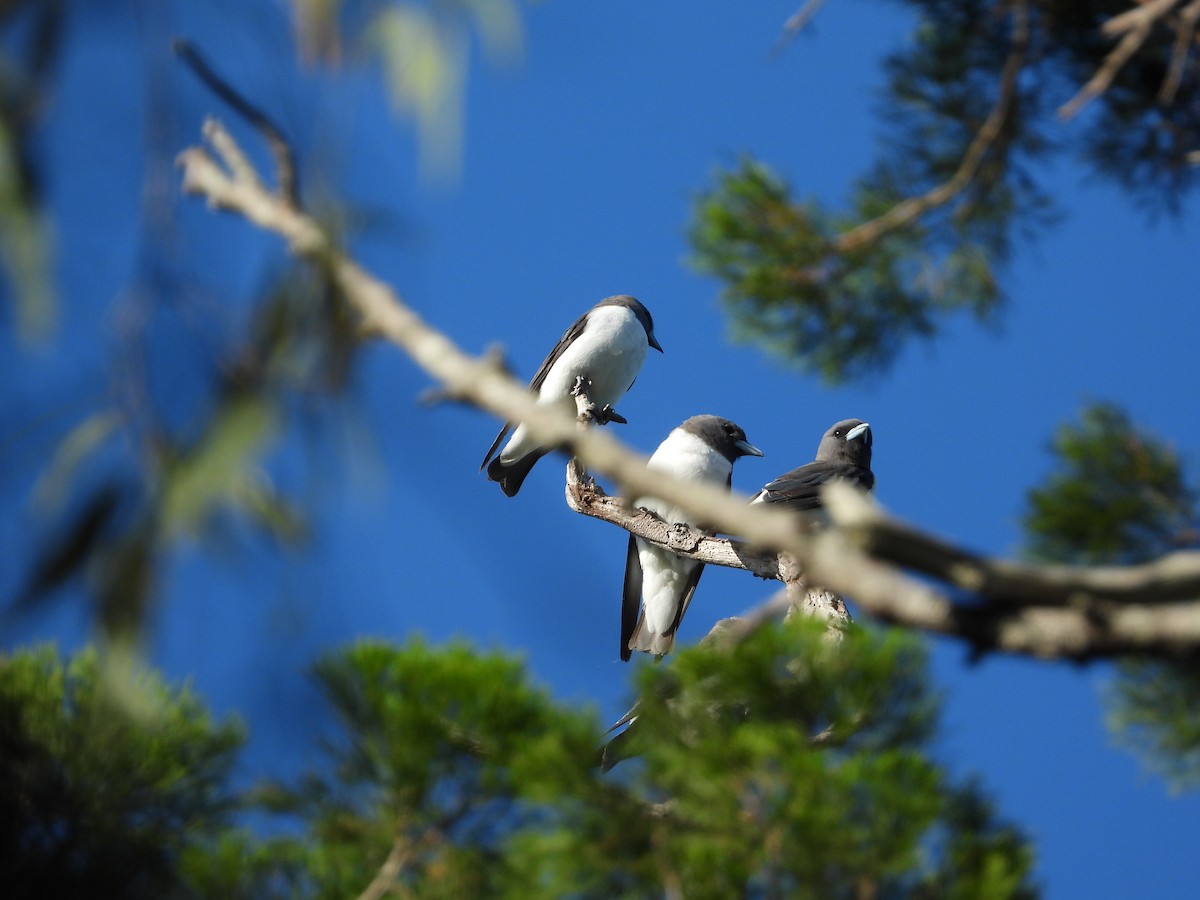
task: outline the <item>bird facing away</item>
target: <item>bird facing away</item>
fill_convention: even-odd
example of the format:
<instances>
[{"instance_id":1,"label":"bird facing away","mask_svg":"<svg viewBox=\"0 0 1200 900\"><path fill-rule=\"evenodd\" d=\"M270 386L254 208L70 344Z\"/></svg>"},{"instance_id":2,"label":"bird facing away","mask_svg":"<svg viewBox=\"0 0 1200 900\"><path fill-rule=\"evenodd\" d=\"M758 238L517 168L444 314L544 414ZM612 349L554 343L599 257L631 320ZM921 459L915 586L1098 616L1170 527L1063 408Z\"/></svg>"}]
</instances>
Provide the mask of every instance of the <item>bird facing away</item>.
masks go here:
<instances>
[{"instance_id":1,"label":"bird facing away","mask_svg":"<svg viewBox=\"0 0 1200 900\"><path fill-rule=\"evenodd\" d=\"M664 655L672 648L676 631L691 601L703 569L703 563L683 557L630 535L623 588L620 655L626 662L634 650ZM688 419L672 431L651 456L648 467L682 479L722 485L729 489L734 461L744 455L763 456L762 452L748 442L743 429L731 421L712 415L699 415ZM651 511L668 523L697 524L684 511L664 501L642 496L633 505Z\"/></svg>"},{"instance_id":2,"label":"bird facing away","mask_svg":"<svg viewBox=\"0 0 1200 900\"><path fill-rule=\"evenodd\" d=\"M572 393L579 377L590 382L588 396L597 407L612 406L631 388L650 348L663 352L654 335L651 315L641 303L631 296L618 295L604 299L572 324L540 366L529 385L530 390L537 394L537 402L559 404L574 413L575 405ZM513 427L510 422L505 424L487 452L481 467L487 466L488 479L499 483L506 496L515 496L534 464L553 448L538 445L523 425L518 425L509 441L494 460L492 456Z\"/></svg>"},{"instance_id":3,"label":"bird facing away","mask_svg":"<svg viewBox=\"0 0 1200 900\"><path fill-rule=\"evenodd\" d=\"M869 424L858 419L845 419L827 429L820 442L815 460L785 473L764 486L750 503L769 503L788 510L809 511L821 509L823 505L820 496L820 487L834 480L845 481L867 491L873 490L875 479L871 466L873 436Z\"/></svg>"}]
</instances>

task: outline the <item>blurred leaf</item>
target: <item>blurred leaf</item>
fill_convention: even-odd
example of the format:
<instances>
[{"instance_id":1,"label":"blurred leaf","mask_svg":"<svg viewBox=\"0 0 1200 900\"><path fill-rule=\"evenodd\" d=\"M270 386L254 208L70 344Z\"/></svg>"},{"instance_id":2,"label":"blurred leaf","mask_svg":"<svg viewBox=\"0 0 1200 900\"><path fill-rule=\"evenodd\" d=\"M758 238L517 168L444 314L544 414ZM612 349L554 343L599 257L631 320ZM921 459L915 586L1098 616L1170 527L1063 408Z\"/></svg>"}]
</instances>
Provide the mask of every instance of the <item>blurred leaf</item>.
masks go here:
<instances>
[{"instance_id":1,"label":"blurred leaf","mask_svg":"<svg viewBox=\"0 0 1200 900\"><path fill-rule=\"evenodd\" d=\"M338 16L342 0L291 0L297 28L302 58L306 60L318 59L325 62L336 63L340 60L342 48Z\"/></svg>"},{"instance_id":2,"label":"blurred leaf","mask_svg":"<svg viewBox=\"0 0 1200 900\"><path fill-rule=\"evenodd\" d=\"M460 166L467 58L466 35L441 21L428 9L413 3L390 4L378 13L368 31L369 46L383 61L385 82L398 109L415 117L419 136L420 165L423 173L443 178L457 176Z\"/></svg>"},{"instance_id":3,"label":"blurred leaf","mask_svg":"<svg viewBox=\"0 0 1200 900\"><path fill-rule=\"evenodd\" d=\"M984 883L994 874L993 896L1028 897L1032 853L1017 831L998 824L981 800L981 815L969 824L954 813L961 791L950 785L926 751L936 706L926 683L924 653L919 642L904 634L851 631L841 645L830 645L819 623L799 620L784 626L765 628L731 649L701 646L680 651L667 665L642 667L637 674L641 689L633 739L639 759L615 771L604 787L567 806L561 829L526 832L516 837L524 872L545 869L550 896L582 891L585 896L656 896L666 891L685 896L790 896L820 898L909 896L919 884ZM971 842L992 852L950 852ZM949 896L971 897L966 888Z\"/></svg>"},{"instance_id":4,"label":"blurred leaf","mask_svg":"<svg viewBox=\"0 0 1200 900\"><path fill-rule=\"evenodd\" d=\"M465 5L473 17L485 51L498 61L506 62L521 56L524 41L522 21L518 4L512 0L457 0Z\"/></svg>"},{"instance_id":5,"label":"blurred leaf","mask_svg":"<svg viewBox=\"0 0 1200 900\"><path fill-rule=\"evenodd\" d=\"M0 266L7 275L11 284L18 335L25 341L45 340L54 330L57 316L56 303L50 273L50 248L49 229L33 200L32 190L26 179L27 173L21 165L11 122L0 114Z\"/></svg>"},{"instance_id":6,"label":"blurred leaf","mask_svg":"<svg viewBox=\"0 0 1200 900\"><path fill-rule=\"evenodd\" d=\"M262 398L254 395L243 395L229 400L217 410L206 435L188 452L170 464L164 472L164 494L162 504L162 521L169 534L198 531L215 508L227 502L244 490L257 457L278 429L278 411Z\"/></svg>"},{"instance_id":7,"label":"blurred leaf","mask_svg":"<svg viewBox=\"0 0 1200 900\"><path fill-rule=\"evenodd\" d=\"M51 510L64 502L77 469L124 422L123 414L115 410L100 410L89 415L66 435L59 444L48 466L39 478L34 490L34 503L44 510Z\"/></svg>"},{"instance_id":8,"label":"blurred leaf","mask_svg":"<svg viewBox=\"0 0 1200 900\"><path fill-rule=\"evenodd\" d=\"M57 530L57 534L43 542L23 589L13 604L14 611L23 611L72 578L84 573L93 562L102 541L106 538L124 496L121 486L113 481L97 488Z\"/></svg>"},{"instance_id":9,"label":"blurred leaf","mask_svg":"<svg viewBox=\"0 0 1200 900\"><path fill-rule=\"evenodd\" d=\"M291 503L273 487L265 477L250 475L243 481L235 485L232 492L232 497L237 506L242 509L262 527L281 542L295 544L303 541L309 537L310 531L309 523L301 510Z\"/></svg>"},{"instance_id":10,"label":"blurred leaf","mask_svg":"<svg viewBox=\"0 0 1200 900\"><path fill-rule=\"evenodd\" d=\"M402 893L431 898L660 896L666 890L697 896L899 897L1028 898L1032 852L1019 832L998 822L978 789L948 785L926 749L933 712L920 645L905 635L849 633L842 645L830 645L812 622L766 629L725 653L687 649L667 667L642 668L642 758L623 776L603 776L593 765L599 733L594 713L555 700L532 682L523 663L459 643L435 649L416 639L399 648L367 640L321 659L317 676L343 727L331 748L334 766L290 789L265 784L248 802L287 815L300 827L293 837L268 839L227 825L236 803L228 787L234 753L244 739L236 723L217 726L187 691L172 691L126 656L122 683L135 683L155 715L133 718L111 691L94 652L81 657L64 673L50 650L0 661L0 808L23 834L53 823L52 839L26 855L19 895L50 896L77 882L103 892L117 873L139 873L119 896L335 897ZM834 739L816 744L811 727L832 722ZM71 865L54 865L54 852L69 846Z\"/></svg>"}]
</instances>

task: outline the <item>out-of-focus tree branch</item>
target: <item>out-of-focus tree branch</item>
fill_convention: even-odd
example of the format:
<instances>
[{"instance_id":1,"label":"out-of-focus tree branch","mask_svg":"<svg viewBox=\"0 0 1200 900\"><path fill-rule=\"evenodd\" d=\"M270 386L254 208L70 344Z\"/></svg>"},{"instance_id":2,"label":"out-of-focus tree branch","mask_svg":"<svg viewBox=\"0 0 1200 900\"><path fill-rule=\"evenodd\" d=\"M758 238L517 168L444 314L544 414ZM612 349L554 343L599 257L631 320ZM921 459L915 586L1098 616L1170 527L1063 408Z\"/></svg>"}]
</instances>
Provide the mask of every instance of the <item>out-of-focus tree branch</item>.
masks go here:
<instances>
[{"instance_id":1,"label":"out-of-focus tree branch","mask_svg":"<svg viewBox=\"0 0 1200 900\"><path fill-rule=\"evenodd\" d=\"M1029 12L1024 0L1014 3L1012 45L1002 70L997 98L989 114L965 152L957 169L949 179L918 196L908 198L878 216L839 235L831 241L830 252L834 255L851 253L873 244L889 233L912 223L930 211L947 204L966 189L974 179L988 151L1001 135L1015 102L1019 76L1024 66L1029 40Z\"/></svg>"},{"instance_id":2,"label":"out-of-focus tree branch","mask_svg":"<svg viewBox=\"0 0 1200 900\"><path fill-rule=\"evenodd\" d=\"M1059 116L1064 119L1071 119L1089 102L1107 91L1122 68L1145 43L1156 23L1161 22L1183 0L1147 0L1108 20L1100 29L1106 37L1122 36L1120 41L1106 57L1095 73L1073 98L1059 108ZM1177 38L1170 68L1160 93L1167 103L1175 91L1196 19L1200 14L1200 3L1193 2L1181 13L1177 26Z\"/></svg>"},{"instance_id":3,"label":"out-of-focus tree branch","mask_svg":"<svg viewBox=\"0 0 1200 900\"><path fill-rule=\"evenodd\" d=\"M1107 569L1026 566L980 558L891 520L851 488L834 484L826 492L826 504L836 527L810 534L788 513L746 505L744 497L647 471L646 460L597 429L581 428L573 416L541 405L491 357L471 357L426 323L391 290L334 247L315 221L267 188L229 134L212 119L204 127L210 150L194 146L180 155L185 190L206 197L211 206L241 214L251 222L286 239L293 251L325 269L360 316L365 330L393 342L442 385L447 396L469 403L506 420L523 421L539 442L564 449L592 471L616 481L625 496L654 495L675 504L721 533L741 535L741 542L725 541L627 509L591 488L568 486L572 507L607 520L683 556L779 578L776 554L790 554L802 566L806 582L853 598L863 609L888 622L964 639L980 652L996 650L1046 657L1081 659L1131 653L1177 655L1200 650L1200 553L1178 554L1150 567Z\"/></svg>"}]
</instances>

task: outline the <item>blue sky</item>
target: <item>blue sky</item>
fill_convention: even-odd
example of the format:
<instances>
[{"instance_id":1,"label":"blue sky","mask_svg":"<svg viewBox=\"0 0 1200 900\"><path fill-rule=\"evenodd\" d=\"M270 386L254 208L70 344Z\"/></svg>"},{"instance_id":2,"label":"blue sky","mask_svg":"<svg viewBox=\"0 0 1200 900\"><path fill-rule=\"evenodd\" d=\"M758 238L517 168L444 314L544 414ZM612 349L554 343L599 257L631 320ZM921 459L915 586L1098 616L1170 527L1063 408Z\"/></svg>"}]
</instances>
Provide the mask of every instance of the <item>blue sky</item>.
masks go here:
<instances>
[{"instance_id":1,"label":"blue sky","mask_svg":"<svg viewBox=\"0 0 1200 900\"><path fill-rule=\"evenodd\" d=\"M548 2L525 7L524 58L503 67L472 58L461 178L439 186L418 179L414 129L392 114L377 82L360 74L332 80L293 65L278 9L224 1L163 4L140 18L96 10L80 14L44 136L66 318L54 352L4 349L26 355L4 415L42 397L101 394L111 382L103 360L141 306L131 285L147 239L135 227L147 171L173 192L170 156L195 140L205 113L232 116L162 54L156 36L189 33L228 77L275 114L340 194L391 224L353 247L360 259L469 351L501 342L521 375L529 376L568 323L603 296L626 291L650 307L665 355L654 354L619 409L630 420L619 435L647 453L683 418L706 411L736 420L767 458L739 461L733 483L743 492L810 458L826 426L851 415L873 423L878 500L898 515L982 552L1016 554L1025 491L1047 473L1052 432L1093 399L1119 402L1143 428L1171 440L1195 472L1200 435L1193 390L1197 328L1196 221L1148 223L1123 197L1067 158L1043 174L1066 214L1059 225L1020 250L1004 282L1011 301L994 330L955 320L936 343L908 346L892 371L832 390L728 339L715 284L688 268L685 232L693 197L745 151L771 164L802 194L836 203L875 154L878 58L907 38L910 23L894 5L840 2L822 8L813 30L780 55L770 51L795 2L730 3ZM595 704L605 720L624 710L628 669L616 657L624 533L568 512L562 501L562 463L545 459L512 501L476 471L498 423L472 410L416 404L429 381L395 350L377 345L363 353L356 404L326 424L328 453L314 472L301 446L277 447L274 470L313 503L321 526L308 553L279 556L250 534L230 548L185 547L167 570L152 657L172 678L190 679L218 710L241 710L254 730L245 774L294 772L316 760L316 738L329 728L305 670L319 650L362 636L461 636L521 653L560 696ZM1050 897L1185 896L1200 879L1200 796L1174 797L1106 736L1098 697L1109 671L996 657L971 666L956 643L933 641L933 670L945 703L939 751L958 774L978 773L1003 812L1035 838L1041 879ZM169 338L198 336L153 305L219 310L204 337L226 338L281 257L277 241L167 192L169 227L154 235L206 289L201 298L159 298L147 307L163 344L150 346L159 399L184 411L187 360L171 359ZM681 633L684 641L771 594L770 586L739 573L709 569ZM1 538L19 551L38 531L26 494L46 445L9 443ZM68 604L4 637L7 644L52 635L74 645L84 637L80 609ZM171 119L147 141L146 114L162 102Z\"/></svg>"}]
</instances>

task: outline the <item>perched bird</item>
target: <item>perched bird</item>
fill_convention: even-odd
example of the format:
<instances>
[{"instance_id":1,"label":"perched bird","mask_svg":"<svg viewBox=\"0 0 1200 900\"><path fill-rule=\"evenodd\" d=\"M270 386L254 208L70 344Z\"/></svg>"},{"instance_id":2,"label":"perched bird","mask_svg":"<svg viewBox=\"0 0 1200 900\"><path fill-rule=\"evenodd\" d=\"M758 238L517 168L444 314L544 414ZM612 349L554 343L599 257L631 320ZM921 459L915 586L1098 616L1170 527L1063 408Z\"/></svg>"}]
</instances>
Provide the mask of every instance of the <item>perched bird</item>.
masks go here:
<instances>
[{"instance_id":1,"label":"perched bird","mask_svg":"<svg viewBox=\"0 0 1200 900\"><path fill-rule=\"evenodd\" d=\"M621 626L621 659L628 660L633 650L651 652L661 656L671 650L676 631L691 601L703 569L703 563L680 556L630 535L624 581ZM742 428L728 420L711 415L699 415L688 419L672 431L651 456L647 466L679 478L730 486L733 463L745 455L762 456L762 452L748 442ZM663 501L644 496L633 504L653 512L669 523L696 524L684 511Z\"/></svg>"},{"instance_id":2,"label":"perched bird","mask_svg":"<svg viewBox=\"0 0 1200 900\"><path fill-rule=\"evenodd\" d=\"M538 403L557 403L574 411L573 391L579 378L589 380L588 396L597 407L612 406L631 387L650 348L663 352L654 335L651 315L641 303L631 296L617 295L604 299L572 324L537 370L529 386L538 396ZM488 479L498 482L506 496L515 496L534 464L553 448L538 446L523 424L518 426L495 460L492 456L513 427L511 422L505 424L488 451L480 468L487 466Z\"/></svg>"},{"instance_id":3,"label":"perched bird","mask_svg":"<svg viewBox=\"0 0 1200 900\"><path fill-rule=\"evenodd\" d=\"M764 486L750 503L769 503L788 510L809 511L821 509L820 488L832 480L842 480L869 491L874 487L875 477L870 467L872 454L872 434L869 424L857 419L846 419L835 424L827 430L820 441L815 460L785 473Z\"/></svg>"}]
</instances>

